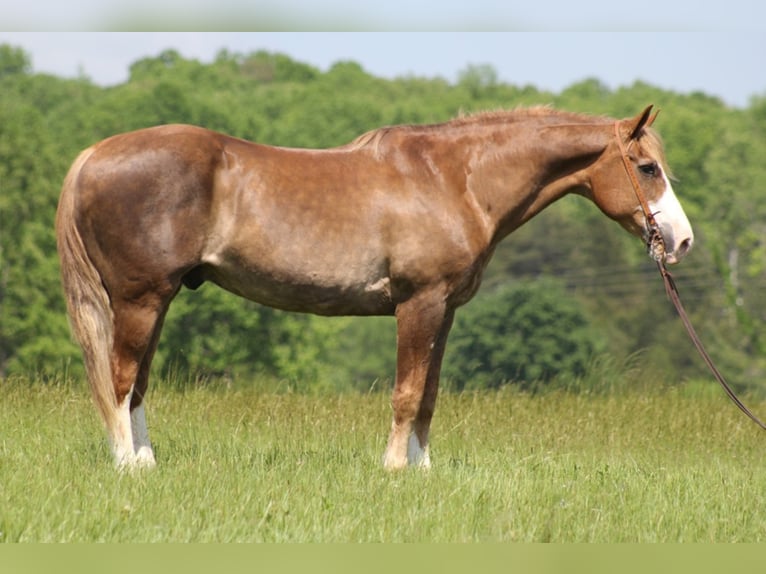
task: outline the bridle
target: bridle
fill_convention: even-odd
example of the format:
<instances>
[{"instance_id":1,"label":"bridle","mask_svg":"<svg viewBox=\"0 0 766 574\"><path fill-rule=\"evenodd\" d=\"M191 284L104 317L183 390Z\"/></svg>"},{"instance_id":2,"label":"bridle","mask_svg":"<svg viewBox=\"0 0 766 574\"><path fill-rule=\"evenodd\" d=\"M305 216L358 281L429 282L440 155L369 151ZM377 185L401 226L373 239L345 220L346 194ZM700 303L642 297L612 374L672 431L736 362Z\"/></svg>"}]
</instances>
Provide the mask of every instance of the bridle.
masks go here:
<instances>
[{"instance_id":1,"label":"bridle","mask_svg":"<svg viewBox=\"0 0 766 574\"><path fill-rule=\"evenodd\" d=\"M623 164L645 218L646 226L646 232L645 237L649 254L655 260L664 283L667 295L672 302L684 325L691 340L706 364L726 393L736 406L762 429L766 430L766 425L747 408L737 396L715 365L705 349L694 328L681 302L679 293L674 279L665 266L666 253L665 248L665 242L654 214L651 210L641 187L620 133L620 122L615 122L614 129L617 142ZM655 114L648 123L652 123Z\"/></svg>"},{"instance_id":2,"label":"bridle","mask_svg":"<svg viewBox=\"0 0 766 574\"><path fill-rule=\"evenodd\" d=\"M616 139L624 166L633 188L646 221L646 229L645 238L648 252L653 259L659 264L663 264L666 256L665 243L654 213L650 208L631 163L626 147L622 140L619 129L619 122L615 122L614 126ZM650 119L649 123L651 123L656 115Z\"/></svg>"}]
</instances>

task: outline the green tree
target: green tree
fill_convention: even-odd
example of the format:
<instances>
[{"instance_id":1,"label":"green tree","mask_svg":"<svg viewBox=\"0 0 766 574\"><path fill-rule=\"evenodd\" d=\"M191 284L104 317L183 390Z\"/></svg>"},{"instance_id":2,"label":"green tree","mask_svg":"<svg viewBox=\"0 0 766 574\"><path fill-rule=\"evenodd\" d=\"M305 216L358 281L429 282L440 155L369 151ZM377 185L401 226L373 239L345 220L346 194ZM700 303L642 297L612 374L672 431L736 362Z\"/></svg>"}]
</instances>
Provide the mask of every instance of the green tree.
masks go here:
<instances>
[{"instance_id":1,"label":"green tree","mask_svg":"<svg viewBox=\"0 0 766 574\"><path fill-rule=\"evenodd\" d=\"M195 292L183 290L171 304L155 366L160 373L177 372L229 378L245 377L260 374L294 382L304 382L307 387L333 387L330 365L323 362L323 358L334 350L338 334L343 326L340 322L304 314L286 313L233 296L210 284L206 284Z\"/></svg>"},{"instance_id":2,"label":"green tree","mask_svg":"<svg viewBox=\"0 0 766 574\"><path fill-rule=\"evenodd\" d=\"M493 88L498 85L498 75L494 67L488 64L471 64L458 73L458 85L467 89L472 98L476 99L482 96L484 92Z\"/></svg>"},{"instance_id":3,"label":"green tree","mask_svg":"<svg viewBox=\"0 0 766 574\"><path fill-rule=\"evenodd\" d=\"M0 107L0 373L51 371L58 369L74 355L75 349L69 340L63 302L60 294L53 222L59 185L59 175L64 164L53 141L48 137L42 113L26 103L13 99Z\"/></svg>"},{"instance_id":4,"label":"green tree","mask_svg":"<svg viewBox=\"0 0 766 574\"><path fill-rule=\"evenodd\" d=\"M0 44L0 79L8 75L29 74L31 71L31 58L23 49L14 47L7 44Z\"/></svg>"},{"instance_id":5,"label":"green tree","mask_svg":"<svg viewBox=\"0 0 766 574\"><path fill-rule=\"evenodd\" d=\"M591 327L580 305L566 294L559 285L551 281L533 281L514 284L479 297L458 313L450 340L444 374L453 380L456 388L496 388L507 383L516 383L525 388L539 381L545 381L563 373L574 375L582 374L595 354L604 349L604 342Z\"/></svg>"},{"instance_id":6,"label":"green tree","mask_svg":"<svg viewBox=\"0 0 766 574\"><path fill-rule=\"evenodd\" d=\"M313 67L293 60L284 54L277 54L264 51L259 51L249 55L237 57L238 65L242 74L263 83L276 82L291 82L302 83L309 82L320 76L319 71Z\"/></svg>"},{"instance_id":7,"label":"green tree","mask_svg":"<svg viewBox=\"0 0 766 574\"><path fill-rule=\"evenodd\" d=\"M766 374L762 333L766 314L766 246L762 197L766 186L766 97L755 98L746 110L729 109L719 100L701 93L678 94L641 82L612 91L596 78L585 79L556 94L502 82L490 66L467 66L454 85L442 78L403 77L390 80L374 77L355 62L339 62L325 73L282 54L221 52L212 63L203 63L170 50L135 62L126 83L102 89L85 79L67 80L33 72L30 57L22 50L0 45L0 286L0 373L52 370L81 356L68 337L53 234L53 219L60 186L69 164L81 149L113 134L165 122L193 123L267 144L313 147L337 146L378 125L442 122L463 112L552 103L562 109L622 117L633 115L652 102L663 110L655 127L663 134L671 167L678 179L673 184L697 232L696 249L674 273L698 332L732 379L762 380ZM493 363L460 338L461 324L486 298L499 297L503 286L554 277L561 300L572 303L586 323L585 331L618 362L639 351L672 381L700 375L705 370L688 341L638 240L629 236L581 197L559 201L499 245L477 299L459 312L444 369L451 361ZM206 286L196 293L183 292L170 310L156 365L162 371L170 365L231 377L247 377L256 372L287 379L303 378L332 389L347 385L366 389L376 380L394 377L395 329L391 319L331 319L276 312ZM519 368L538 359L529 355L502 369L503 378L549 377L547 367ZM467 373L460 384L498 384L490 375ZM531 325L530 332L546 333L546 323L516 321ZM550 348L536 354L555 364ZM582 369L581 362L568 366L560 359L558 368ZM532 302L538 316L545 306ZM512 348L495 352L497 360Z\"/></svg>"}]
</instances>

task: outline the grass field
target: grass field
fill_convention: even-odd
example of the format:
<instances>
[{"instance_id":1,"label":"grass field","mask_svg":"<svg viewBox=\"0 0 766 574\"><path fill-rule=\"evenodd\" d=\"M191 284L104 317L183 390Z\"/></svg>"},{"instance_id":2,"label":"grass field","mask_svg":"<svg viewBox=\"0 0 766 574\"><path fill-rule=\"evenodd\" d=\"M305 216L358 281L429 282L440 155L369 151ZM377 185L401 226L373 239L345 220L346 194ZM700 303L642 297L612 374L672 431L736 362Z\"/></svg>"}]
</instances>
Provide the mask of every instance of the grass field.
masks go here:
<instances>
[{"instance_id":1,"label":"grass field","mask_svg":"<svg viewBox=\"0 0 766 574\"><path fill-rule=\"evenodd\" d=\"M390 421L387 393L322 396L206 387L181 390L166 388L150 392L148 419L160 466L151 472L119 475L112 467L103 432L86 390L78 386L4 381L0 406L0 541L204 542L208 541L373 542L384 541L725 542L766 540L766 467L763 456L766 436L717 391L691 394L680 389L600 396L553 393L534 396L508 391L474 394L442 394L432 430L432 470L385 473L380 463ZM766 403L752 403L755 412L766 413Z\"/></svg>"}]
</instances>

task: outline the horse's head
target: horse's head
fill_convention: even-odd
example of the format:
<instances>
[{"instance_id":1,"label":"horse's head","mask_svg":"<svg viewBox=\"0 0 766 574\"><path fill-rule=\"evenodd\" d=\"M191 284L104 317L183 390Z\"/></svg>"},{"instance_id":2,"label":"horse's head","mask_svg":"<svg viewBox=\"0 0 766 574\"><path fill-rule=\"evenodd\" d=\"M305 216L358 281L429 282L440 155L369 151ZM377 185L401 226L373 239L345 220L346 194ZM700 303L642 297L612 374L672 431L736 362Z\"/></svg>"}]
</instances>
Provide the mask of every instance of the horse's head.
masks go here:
<instances>
[{"instance_id":1,"label":"horse's head","mask_svg":"<svg viewBox=\"0 0 766 574\"><path fill-rule=\"evenodd\" d=\"M613 139L591 172L590 191L593 200L603 212L618 222L630 232L650 243L652 232L652 222L663 237L665 260L669 263L677 263L688 253L693 243L693 234L691 226L672 188L661 142L658 136L650 127L657 115L651 115L652 106L648 106L644 112L634 118L622 120L616 124ZM631 176L628 169L632 170L635 176Z\"/></svg>"}]
</instances>

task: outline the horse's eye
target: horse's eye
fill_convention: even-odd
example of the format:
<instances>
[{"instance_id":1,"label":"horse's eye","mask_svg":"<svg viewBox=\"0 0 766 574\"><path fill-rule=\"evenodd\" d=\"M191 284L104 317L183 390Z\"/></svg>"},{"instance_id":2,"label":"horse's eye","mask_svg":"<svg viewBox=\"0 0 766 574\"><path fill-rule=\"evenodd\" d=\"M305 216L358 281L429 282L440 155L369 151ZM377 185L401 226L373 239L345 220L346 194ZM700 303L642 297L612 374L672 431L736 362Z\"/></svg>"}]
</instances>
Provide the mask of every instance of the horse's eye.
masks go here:
<instances>
[{"instance_id":1,"label":"horse's eye","mask_svg":"<svg viewBox=\"0 0 766 574\"><path fill-rule=\"evenodd\" d=\"M652 162L650 163L642 164L638 166L638 167L642 174L651 177L655 177L659 172L659 168L656 162Z\"/></svg>"}]
</instances>

